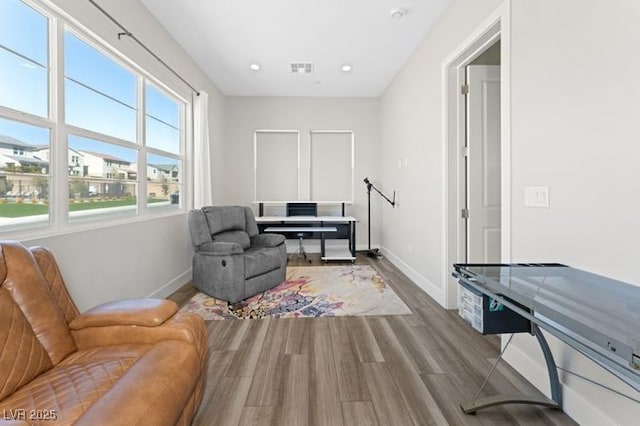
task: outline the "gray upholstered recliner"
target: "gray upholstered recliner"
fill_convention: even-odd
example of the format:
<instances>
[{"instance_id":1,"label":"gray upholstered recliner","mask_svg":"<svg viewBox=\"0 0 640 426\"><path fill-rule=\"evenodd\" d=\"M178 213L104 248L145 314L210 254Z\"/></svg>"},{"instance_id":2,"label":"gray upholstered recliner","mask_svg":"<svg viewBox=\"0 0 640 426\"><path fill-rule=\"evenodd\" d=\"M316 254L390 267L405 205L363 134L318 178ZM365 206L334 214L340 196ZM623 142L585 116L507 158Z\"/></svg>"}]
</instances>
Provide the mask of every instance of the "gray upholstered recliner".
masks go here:
<instances>
[{"instance_id":1,"label":"gray upholstered recliner","mask_svg":"<svg viewBox=\"0 0 640 426\"><path fill-rule=\"evenodd\" d=\"M193 284L204 293L219 299L234 303L272 288L285 281L287 258L284 236L276 234L260 234L251 208L239 206L208 206L188 212L189 226L195 250L193 261Z\"/></svg>"}]
</instances>

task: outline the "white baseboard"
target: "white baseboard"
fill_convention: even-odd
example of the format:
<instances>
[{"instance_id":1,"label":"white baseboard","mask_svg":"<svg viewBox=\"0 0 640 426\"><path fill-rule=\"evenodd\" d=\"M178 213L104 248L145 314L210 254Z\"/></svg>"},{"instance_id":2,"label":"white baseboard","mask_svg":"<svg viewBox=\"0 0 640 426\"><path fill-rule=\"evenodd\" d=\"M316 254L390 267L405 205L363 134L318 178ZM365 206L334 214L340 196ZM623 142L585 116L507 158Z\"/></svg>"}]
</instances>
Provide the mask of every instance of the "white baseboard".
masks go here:
<instances>
[{"instance_id":1,"label":"white baseboard","mask_svg":"<svg viewBox=\"0 0 640 426\"><path fill-rule=\"evenodd\" d=\"M589 401L585 399L577 392L573 389L561 383L561 392L563 399L563 411L579 424L585 426L589 426L612 425L616 423L613 419L609 418L601 411L594 407L593 401ZM548 397L550 397L550 389L547 369L545 365L539 362L517 346L512 344L504 354L503 359L530 382L539 390Z\"/></svg>"},{"instance_id":2,"label":"white baseboard","mask_svg":"<svg viewBox=\"0 0 640 426\"><path fill-rule=\"evenodd\" d=\"M419 287L445 308L445 298L443 289L438 287L432 282L421 274L386 247L382 246L381 247L382 254L386 257Z\"/></svg>"},{"instance_id":3,"label":"white baseboard","mask_svg":"<svg viewBox=\"0 0 640 426\"><path fill-rule=\"evenodd\" d=\"M181 274L177 277L153 292L146 297L150 298L165 298L167 297L179 289L187 283L192 280L192 268L189 268L188 270Z\"/></svg>"}]
</instances>

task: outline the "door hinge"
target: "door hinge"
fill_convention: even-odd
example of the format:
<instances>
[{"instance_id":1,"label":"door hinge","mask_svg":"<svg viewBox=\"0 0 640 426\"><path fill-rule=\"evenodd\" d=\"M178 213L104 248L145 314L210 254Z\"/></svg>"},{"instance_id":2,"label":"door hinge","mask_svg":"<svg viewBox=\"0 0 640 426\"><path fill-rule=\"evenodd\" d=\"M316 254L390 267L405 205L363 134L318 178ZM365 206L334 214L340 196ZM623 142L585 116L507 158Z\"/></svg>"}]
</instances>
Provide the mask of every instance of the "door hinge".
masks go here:
<instances>
[{"instance_id":1,"label":"door hinge","mask_svg":"<svg viewBox=\"0 0 640 426\"><path fill-rule=\"evenodd\" d=\"M461 94L464 95L468 95L469 93L469 84L463 84L461 87Z\"/></svg>"},{"instance_id":2,"label":"door hinge","mask_svg":"<svg viewBox=\"0 0 640 426\"><path fill-rule=\"evenodd\" d=\"M469 147L467 146L461 148L461 155L464 157L468 157L469 155Z\"/></svg>"},{"instance_id":3,"label":"door hinge","mask_svg":"<svg viewBox=\"0 0 640 426\"><path fill-rule=\"evenodd\" d=\"M461 217L464 219L468 219L469 217L469 209L464 208L464 209L461 210Z\"/></svg>"}]
</instances>

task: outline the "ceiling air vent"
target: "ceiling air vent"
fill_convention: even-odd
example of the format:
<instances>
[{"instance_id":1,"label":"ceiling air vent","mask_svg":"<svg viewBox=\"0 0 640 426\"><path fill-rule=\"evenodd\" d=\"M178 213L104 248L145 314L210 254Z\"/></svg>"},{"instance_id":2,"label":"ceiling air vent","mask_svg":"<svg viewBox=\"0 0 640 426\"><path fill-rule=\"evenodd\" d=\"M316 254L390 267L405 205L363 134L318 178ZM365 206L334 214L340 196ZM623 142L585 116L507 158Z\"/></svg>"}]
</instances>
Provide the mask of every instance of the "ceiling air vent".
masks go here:
<instances>
[{"instance_id":1,"label":"ceiling air vent","mask_svg":"<svg viewBox=\"0 0 640 426\"><path fill-rule=\"evenodd\" d=\"M313 72L313 63L311 62L291 62L290 65L290 69L291 73L309 74Z\"/></svg>"}]
</instances>

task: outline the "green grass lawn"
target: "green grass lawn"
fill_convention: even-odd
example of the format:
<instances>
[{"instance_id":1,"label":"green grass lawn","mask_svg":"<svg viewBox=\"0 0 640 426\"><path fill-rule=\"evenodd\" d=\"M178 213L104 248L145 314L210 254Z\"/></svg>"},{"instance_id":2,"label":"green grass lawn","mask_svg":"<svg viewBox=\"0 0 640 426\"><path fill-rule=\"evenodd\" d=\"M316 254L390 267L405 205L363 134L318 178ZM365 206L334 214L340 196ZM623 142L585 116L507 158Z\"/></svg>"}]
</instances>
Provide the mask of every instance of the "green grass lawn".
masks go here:
<instances>
[{"instance_id":1,"label":"green grass lawn","mask_svg":"<svg viewBox=\"0 0 640 426\"><path fill-rule=\"evenodd\" d=\"M0 205L0 217L16 218L36 215L47 214L49 209L49 205L25 203L20 204L12 202ZM69 205L69 212L77 211L116 207L136 205L136 198L129 198L131 199L85 202L76 202ZM162 199L150 198L147 203L166 202L167 200Z\"/></svg>"}]
</instances>

